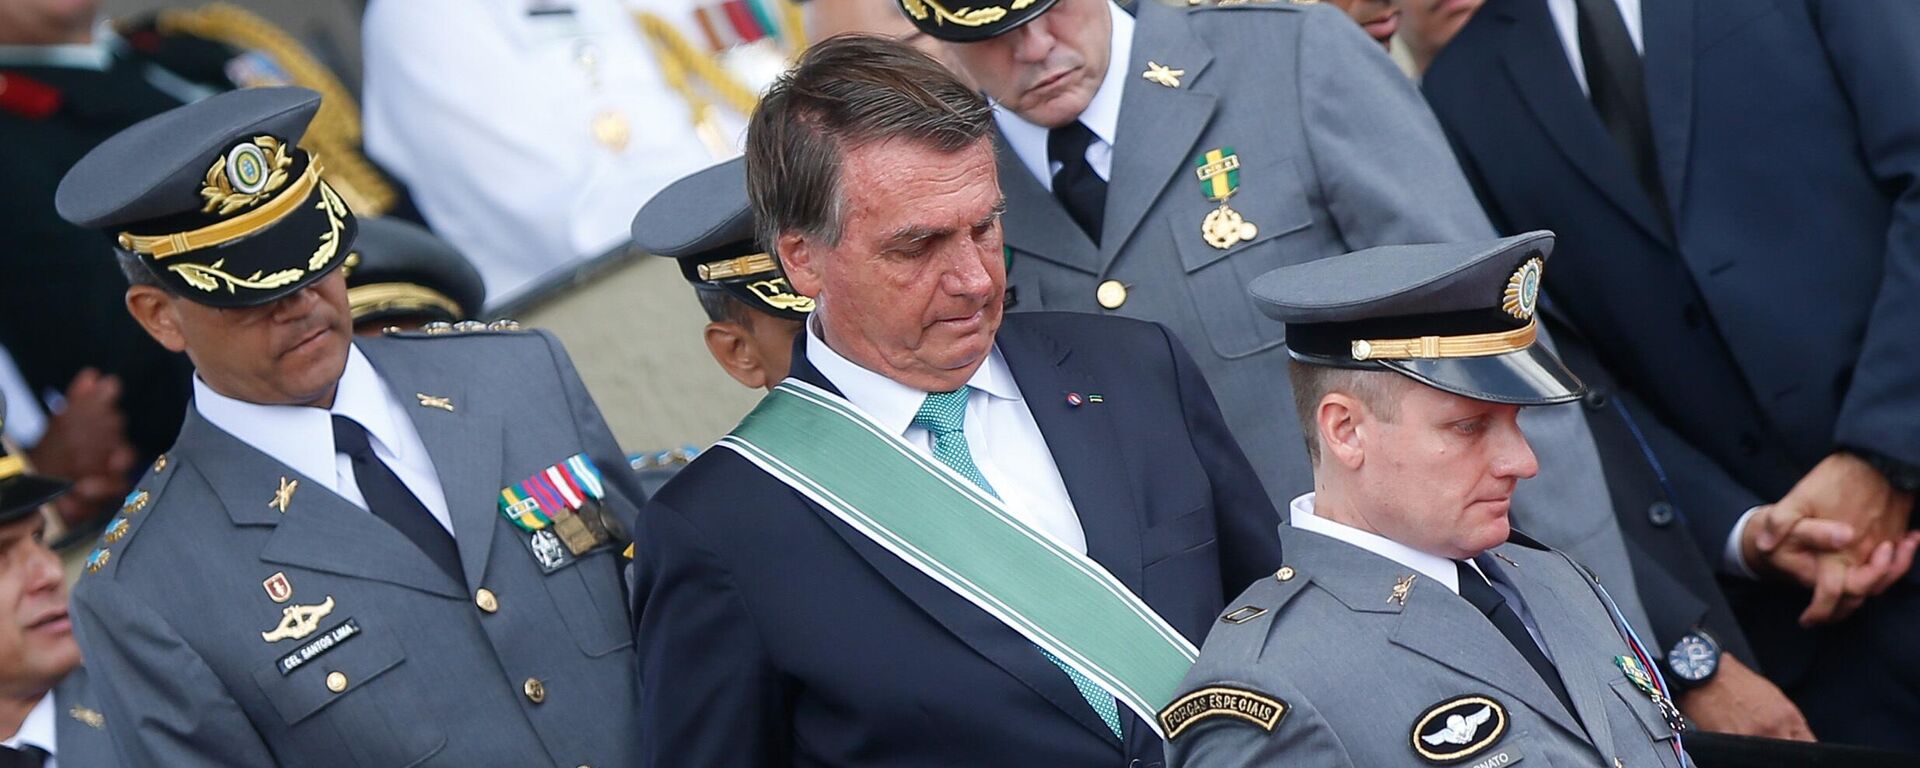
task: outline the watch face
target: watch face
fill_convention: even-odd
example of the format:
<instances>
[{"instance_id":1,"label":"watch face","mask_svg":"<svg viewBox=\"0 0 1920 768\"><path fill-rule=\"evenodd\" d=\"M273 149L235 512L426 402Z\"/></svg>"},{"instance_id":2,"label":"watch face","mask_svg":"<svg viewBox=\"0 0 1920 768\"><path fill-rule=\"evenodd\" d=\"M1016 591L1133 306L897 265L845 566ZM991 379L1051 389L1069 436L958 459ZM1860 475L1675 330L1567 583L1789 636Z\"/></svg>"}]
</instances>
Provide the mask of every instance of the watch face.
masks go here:
<instances>
[{"instance_id":1,"label":"watch face","mask_svg":"<svg viewBox=\"0 0 1920 768\"><path fill-rule=\"evenodd\" d=\"M1710 639L1698 634L1687 634L1667 654L1668 665L1675 675L1690 682L1699 682L1708 678L1716 671L1719 660L1720 649Z\"/></svg>"}]
</instances>

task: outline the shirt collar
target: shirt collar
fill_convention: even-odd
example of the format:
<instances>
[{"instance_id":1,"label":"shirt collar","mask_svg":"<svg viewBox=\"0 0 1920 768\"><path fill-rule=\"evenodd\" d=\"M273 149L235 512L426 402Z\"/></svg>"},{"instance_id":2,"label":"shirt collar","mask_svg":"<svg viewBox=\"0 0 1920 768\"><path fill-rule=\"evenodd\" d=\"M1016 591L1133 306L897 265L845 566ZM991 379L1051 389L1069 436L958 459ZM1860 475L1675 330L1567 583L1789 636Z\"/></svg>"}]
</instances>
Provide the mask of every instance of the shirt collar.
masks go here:
<instances>
[{"instance_id":1,"label":"shirt collar","mask_svg":"<svg viewBox=\"0 0 1920 768\"><path fill-rule=\"evenodd\" d=\"M107 21L96 22L91 42L54 45L0 45L0 65L21 66L38 66L105 71L111 64L115 48L121 44L119 36Z\"/></svg>"},{"instance_id":2,"label":"shirt collar","mask_svg":"<svg viewBox=\"0 0 1920 768\"><path fill-rule=\"evenodd\" d=\"M816 321L811 319L807 324L810 337L806 349L806 359L852 403L894 435L905 435L928 393L897 382L849 360L830 347L821 337ZM967 386L993 398L1015 401L1022 399L996 343L986 359L967 382Z\"/></svg>"},{"instance_id":3,"label":"shirt collar","mask_svg":"<svg viewBox=\"0 0 1920 768\"><path fill-rule=\"evenodd\" d=\"M23 721L14 735L0 742L0 746L16 749L26 746L37 747L57 757L56 740L55 698L53 692L50 691L43 695Z\"/></svg>"},{"instance_id":4,"label":"shirt collar","mask_svg":"<svg viewBox=\"0 0 1920 768\"><path fill-rule=\"evenodd\" d=\"M356 346L352 346L335 394L333 408L326 410L304 406L255 404L217 393L196 375L194 379L195 408L208 421L296 471L331 487L337 475L331 418L334 413L350 417L364 427L373 440L401 461L409 457L401 456L391 392Z\"/></svg>"},{"instance_id":5,"label":"shirt collar","mask_svg":"<svg viewBox=\"0 0 1920 768\"><path fill-rule=\"evenodd\" d=\"M1289 506L1290 519L1294 527L1334 538L1409 567L1444 585L1451 591L1458 593L1458 576L1454 561L1415 549L1382 536L1319 516L1315 512L1315 493L1307 493L1293 499Z\"/></svg>"},{"instance_id":6,"label":"shirt collar","mask_svg":"<svg viewBox=\"0 0 1920 768\"><path fill-rule=\"evenodd\" d=\"M1114 146L1127 70L1130 66L1132 39L1136 22L1133 16L1110 1L1108 10L1111 20L1111 29L1108 66L1100 87L1079 118L1098 138L1110 146ZM996 102L993 104L996 122L1011 149L1044 183L1052 177L1048 167L1047 146L1048 129L1028 121Z\"/></svg>"}]
</instances>

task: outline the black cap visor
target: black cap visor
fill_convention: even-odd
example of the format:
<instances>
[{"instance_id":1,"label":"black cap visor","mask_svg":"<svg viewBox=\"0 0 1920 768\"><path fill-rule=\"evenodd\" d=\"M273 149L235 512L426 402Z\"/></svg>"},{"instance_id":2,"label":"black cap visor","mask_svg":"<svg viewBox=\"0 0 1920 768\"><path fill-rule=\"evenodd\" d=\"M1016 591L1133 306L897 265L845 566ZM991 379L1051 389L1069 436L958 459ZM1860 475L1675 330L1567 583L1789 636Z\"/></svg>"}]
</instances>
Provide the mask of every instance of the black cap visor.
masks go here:
<instances>
[{"instance_id":1,"label":"black cap visor","mask_svg":"<svg viewBox=\"0 0 1920 768\"><path fill-rule=\"evenodd\" d=\"M1537 343L1522 350L1487 356L1446 358L1426 358L1379 360L1379 364L1437 389L1472 399L1505 404L1526 406L1547 405L1569 402L1580 398L1585 392L1585 385L1549 351Z\"/></svg>"},{"instance_id":2,"label":"black cap visor","mask_svg":"<svg viewBox=\"0 0 1920 768\"><path fill-rule=\"evenodd\" d=\"M0 481L0 524L8 524L21 519L66 492L71 485L66 481L30 474L24 474Z\"/></svg>"},{"instance_id":3,"label":"black cap visor","mask_svg":"<svg viewBox=\"0 0 1920 768\"><path fill-rule=\"evenodd\" d=\"M909 10L902 10L907 18L920 30L931 37L948 42L965 43L987 40L1016 29L1049 10L1058 0L1039 0L1018 10L1010 10L994 21L970 24L966 21L993 10L1000 10L1001 6L967 7L968 3L949 0L936 0L932 2L918 2L905 0L902 4L908 8L918 6L924 9L924 19ZM956 7L954 12L942 13L945 8ZM959 18L953 18L956 11Z\"/></svg>"}]
</instances>

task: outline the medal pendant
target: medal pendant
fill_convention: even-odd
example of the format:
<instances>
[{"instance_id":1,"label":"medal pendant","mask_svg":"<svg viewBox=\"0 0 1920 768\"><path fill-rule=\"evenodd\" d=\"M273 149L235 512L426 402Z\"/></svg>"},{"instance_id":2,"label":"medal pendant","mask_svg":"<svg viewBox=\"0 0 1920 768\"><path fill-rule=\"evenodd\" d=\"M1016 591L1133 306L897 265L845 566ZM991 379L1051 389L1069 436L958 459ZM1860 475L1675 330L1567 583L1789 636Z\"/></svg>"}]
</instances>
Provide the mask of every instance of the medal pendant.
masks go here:
<instances>
[{"instance_id":1,"label":"medal pendant","mask_svg":"<svg viewBox=\"0 0 1920 768\"><path fill-rule=\"evenodd\" d=\"M569 513L555 516L553 528L570 553L576 556L583 555L599 543L587 525L576 514Z\"/></svg>"},{"instance_id":2,"label":"medal pendant","mask_svg":"<svg viewBox=\"0 0 1920 768\"><path fill-rule=\"evenodd\" d=\"M591 130L596 141L611 152L618 153L624 151L630 141L630 126L627 118L620 112L609 109L600 112L592 119Z\"/></svg>"},{"instance_id":3,"label":"medal pendant","mask_svg":"<svg viewBox=\"0 0 1920 768\"><path fill-rule=\"evenodd\" d=\"M1244 218L1241 214L1222 201L1219 207L1209 213L1204 220L1202 226L1203 237L1210 246L1223 250L1228 249L1241 242L1250 240L1257 236L1258 230L1257 226Z\"/></svg>"}]
</instances>

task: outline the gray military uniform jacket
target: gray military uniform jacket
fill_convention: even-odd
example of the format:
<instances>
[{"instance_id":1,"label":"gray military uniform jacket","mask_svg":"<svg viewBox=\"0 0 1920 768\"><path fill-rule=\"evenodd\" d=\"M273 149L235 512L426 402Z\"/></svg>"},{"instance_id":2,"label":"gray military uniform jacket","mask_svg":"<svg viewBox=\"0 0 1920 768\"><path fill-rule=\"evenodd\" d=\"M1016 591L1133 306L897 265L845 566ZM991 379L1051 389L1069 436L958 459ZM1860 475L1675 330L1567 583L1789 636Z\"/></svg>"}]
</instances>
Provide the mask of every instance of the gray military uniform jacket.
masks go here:
<instances>
[{"instance_id":1,"label":"gray military uniform jacket","mask_svg":"<svg viewBox=\"0 0 1920 768\"><path fill-rule=\"evenodd\" d=\"M1246 2L1197 5L1140 2L1115 139L1101 245L1088 238L1002 138L998 151L999 179L1008 202L1004 225L1018 310L1057 310L1115 314L1163 323L1189 348L1278 510L1314 486L1293 406L1282 323L1264 316L1247 293L1248 282L1274 268L1382 245L1491 239L1495 234L1424 99L1373 41L1338 9L1325 4ZM1521 417L1544 472L1517 492L1515 517L1522 527L1595 569L1609 583L1635 626L1647 628L1594 441L1578 405L1531 408ZM1256 237L1221 250L1203 240L1201 222L1218 206L1203 195L1194 161L1208 150L1231 148L1241 164L1230 206L1258 227ZM1101 306L1096 293L1109 280L1125 286L1125 302L1115 309ZM1151 63L1184 71L1173 88L1142 77Z\"/></svg>"},{"instance_id":2,"label":"gray military uniform jacket","mask_svg":"<svg viewBox=\"0 0 1920 768\"><path fill-rule=\"evenodd\" d=\"M398 336L354 341L392 392L408 409L443 485L466 584L456 583L396 529L191 412L176 445L141 482L81 576L72 602L77 633L118 752L134 766L622 766L636 763L636 666L618 551L604 546L549 574L538 565L525 535L499 512L500 490L583 451L602 469L610 508L630 526L641 499L617 447L559 343L544 333L481 333L449 336ZM267 640L289 609L318 612L327 609L302 637ZM278 489L298 481L281 512Z\"/></svg>"},{"instance_id":3,"label":"gray military uniform jacket","mask_svg":"<svg viewBox=\"0 0 1920 768\"><path fill-rule=\"evenodd\" d=\"M1636 687L1616 663L1616 656L1632 655L1584 573L1561 554L1508 542L1493 550L1509 583L1519 590L1579 714L1575 720L1519 653L1479 610L1441 583L1420 575L1397 601L1394 587L1415 570L1347 543L1311 531L1285 530L1286 572L1256 582L1216 623L1183 686L1183 694L1213 690L1213 697L1170 707L1161 718L1171 733L1168 768L1214 768L1293 765L1379 768L1422 765L1505 766L1525 760L1527 766L1680 766L1674 735L1651 698ZM1260 717L1227 715L1234 708Z\"/></svg>"},{"instance_id":4,"label":"gray military uniform jacket","mask_svg":"<svg viewBox=\"0 0 1920 768\"><path fill-rule=\"evenodd\" d=\"M86 667L80 667L70 673L53 691L56 718L54 760L64 768L111 768L122 764L115 755L106 720L90 688Z\"/></svg>"}]
</instances>

